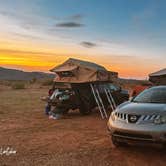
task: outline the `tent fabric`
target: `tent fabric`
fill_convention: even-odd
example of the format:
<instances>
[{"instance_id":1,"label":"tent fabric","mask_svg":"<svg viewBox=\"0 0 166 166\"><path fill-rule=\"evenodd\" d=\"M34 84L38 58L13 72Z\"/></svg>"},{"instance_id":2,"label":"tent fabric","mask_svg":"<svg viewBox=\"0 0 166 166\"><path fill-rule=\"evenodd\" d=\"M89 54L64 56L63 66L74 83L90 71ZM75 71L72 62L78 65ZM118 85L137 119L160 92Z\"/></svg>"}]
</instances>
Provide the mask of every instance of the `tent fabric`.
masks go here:
<instances>
[{"instance_id":1,"label":"tent fabric","mask_svg":"<svg viewBox=\"0 0 166 166\"><path fill-rule=\"evenodd\" d=\"M164 69L163 69L154 73L150 74L149 75L149 81L150 81L155 84L158 85L166 85L166 68Z\"/></svg>"},{"instance_id":2,"label":"tent fabric","mask_svg":"<svg viewBox=\"0 0 166 166\"><path fill-rule=\"evenodd\" d=\"M55 77L54 81L56 82L60 82L77 83L83 83L101 81L112 81L118 78L118 73L109 71L107 71L104 67L94 63L71 58L69 59L60 65L50 70L50 71L55 72L57 76ZM68 73L66 72L70 72L73 73L69 76L67 75Z\"/></svg>"},{"instance_id":3,"label":"tent fabric","mask_svg":"<svg viewBox=\"0 0 166 166\"><path fill-rule=\"evenodd\" d=\"M61 70L62 71L67 70L65 71L69 70L68 71L73 68L75 68L79 66L81 66L94 70L103 70L105 71L106 69L104 67L94 63L90 62L77 59L71 58L70 58L62 64L57 66L49 71L56 72Z\"/></svg>"},{"instance_id":4,"label":"tent fabric","mask_svg":"<svg viewBox=\"0 0 166 166\"><path fill-rule=\"evenodd\" d=\"M166 75L166 68L164 69L163 69L159 71L149 74L150 78L152 76L159 76Z\"/></svg>"},{"instance_id":5,"label":"tent fabric","mask_svg":"<svg viewBox=\"0 0 166 166\"><path fill-rule=\"evenodd\" d=\"M60 66L55 69L53 69L53 72L59 72L72 71L76 70L78 66L72 65L68 65L64 66Z\"/></svg>"}]
</instances>

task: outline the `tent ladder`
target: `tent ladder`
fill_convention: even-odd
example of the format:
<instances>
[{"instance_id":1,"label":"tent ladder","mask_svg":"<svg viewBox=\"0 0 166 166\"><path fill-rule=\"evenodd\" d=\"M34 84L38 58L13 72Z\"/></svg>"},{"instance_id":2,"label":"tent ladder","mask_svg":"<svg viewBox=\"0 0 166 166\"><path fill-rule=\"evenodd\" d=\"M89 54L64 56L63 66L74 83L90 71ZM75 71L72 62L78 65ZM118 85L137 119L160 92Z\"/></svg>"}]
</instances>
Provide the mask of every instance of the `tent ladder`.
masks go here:
<instances>
[{"instance_id":1,"label":"tent ladder","mask_svg":"<svg viewBox=\"0 0 166 166\"><path fill-rule=\"evenodd\" d=\"M112 110L115 110L116 108L116 104L114 99L109 89L105 89L105 92L108 100L111 106Z\"/></svg>"},{"instance_id":2,"label":"tent ladder","mask_svg":"<svg viewBox=\"0 0 166 166\"><path fill-rule=\"evenodd\" d=\"M112 110L114 110L114 107L108 93L107 89L104 89L107 99L110 105Z\"/></svg>"},{"instance_id":3,"label":"tent ladder","mask_svg":"<svg viewBox=\"0 0 166 166\"><path fill-rule=\"evenodd\" d=\"M90 84L92 92L98 107L101 115L102 119L109 117L108 116L106 111L101 97L97 88L96 88L91 84Z\"/></svg>"}]
</instances>

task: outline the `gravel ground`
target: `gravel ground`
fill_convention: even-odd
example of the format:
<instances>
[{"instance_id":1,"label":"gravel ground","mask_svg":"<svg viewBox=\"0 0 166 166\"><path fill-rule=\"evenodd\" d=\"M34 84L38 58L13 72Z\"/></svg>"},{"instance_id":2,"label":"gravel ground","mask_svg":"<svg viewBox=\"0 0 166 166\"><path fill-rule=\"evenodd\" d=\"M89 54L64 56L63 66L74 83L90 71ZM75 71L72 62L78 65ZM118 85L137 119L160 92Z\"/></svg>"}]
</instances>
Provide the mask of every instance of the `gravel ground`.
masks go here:
<instances>
[{"instance_id":1,"label":"gravel ground","mask_svg":"<svg viewBox=\"0 0 166 166\"><path fill-rule=\"evenodd\" d=\"M1 98L0 109L0 149L5 149L9 146L18 152L8 156L4 155L0 155L0 166L38 166L83 166L87 165L90 166L94 165L105 166L109 165L112 166L145 166L153 166L160 165L164 166L166 162L166 154L163 149L149 146L132 146L116 148L112 144L106 128L106 120L101 120L99 113L94 113L89 116L82 116L76 111L71 113L63 119L59 120L52 120L43 114L44 104L39 98L47 93L47 88L41 89L37 88L33 89L17 90L3 89L1 86L0 100Z\"/></svg>"}]
</instances>

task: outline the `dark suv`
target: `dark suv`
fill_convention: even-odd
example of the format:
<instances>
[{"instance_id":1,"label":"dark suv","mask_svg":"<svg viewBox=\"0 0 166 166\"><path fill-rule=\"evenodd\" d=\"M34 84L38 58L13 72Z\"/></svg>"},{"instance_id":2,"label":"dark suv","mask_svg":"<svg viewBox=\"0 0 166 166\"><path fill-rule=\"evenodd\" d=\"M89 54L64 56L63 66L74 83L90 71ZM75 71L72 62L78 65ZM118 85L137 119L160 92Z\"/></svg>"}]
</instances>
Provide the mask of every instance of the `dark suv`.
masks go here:
<instances>
[{"instance_id":1,"label":"dark suv","mask_svg":"<svg viewBox=\"0 0 166 166\"><path fill-rule=\"evenodd\" d=\"M57 88L55 83L52 89L48 91L50 96L48 100L48 104L49 106L53 106L53 112L56 113L66 113L71 109L79 109L80 113L84 115L90 113L92 109L96 107L97 105L96 101L95 100L89 83L75 84L71 84L66 88ZM109 107L109 103L106 95L104 91L104 87L105 88L109 89L115 101L116 105L118 105L129 99L129 94L127 90L122 90L121 87L117 86L112 83L104 82L106 83L93 83L93 86L98 89L104 105L106 109Z\"/></svg>"}]
</instances>

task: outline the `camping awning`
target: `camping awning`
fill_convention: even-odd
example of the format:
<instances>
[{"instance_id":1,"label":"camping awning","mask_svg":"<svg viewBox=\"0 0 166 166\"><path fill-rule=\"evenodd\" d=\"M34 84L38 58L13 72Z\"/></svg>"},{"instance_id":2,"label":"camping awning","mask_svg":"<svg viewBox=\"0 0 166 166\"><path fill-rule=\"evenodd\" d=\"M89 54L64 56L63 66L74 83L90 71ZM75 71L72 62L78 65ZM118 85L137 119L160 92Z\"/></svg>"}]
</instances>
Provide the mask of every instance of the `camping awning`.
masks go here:
<instances>
[{"instance_id":1,"label":"camping awning","mask_svg":"<svg viewBox=\"0 0 166 166\"><path fill-rule=\"evenodd\" d=\"M163 69L159 71L149 74L149 77L158 76L166 75L166 68L164 69Z\"/></svg>"}]
</instances>

